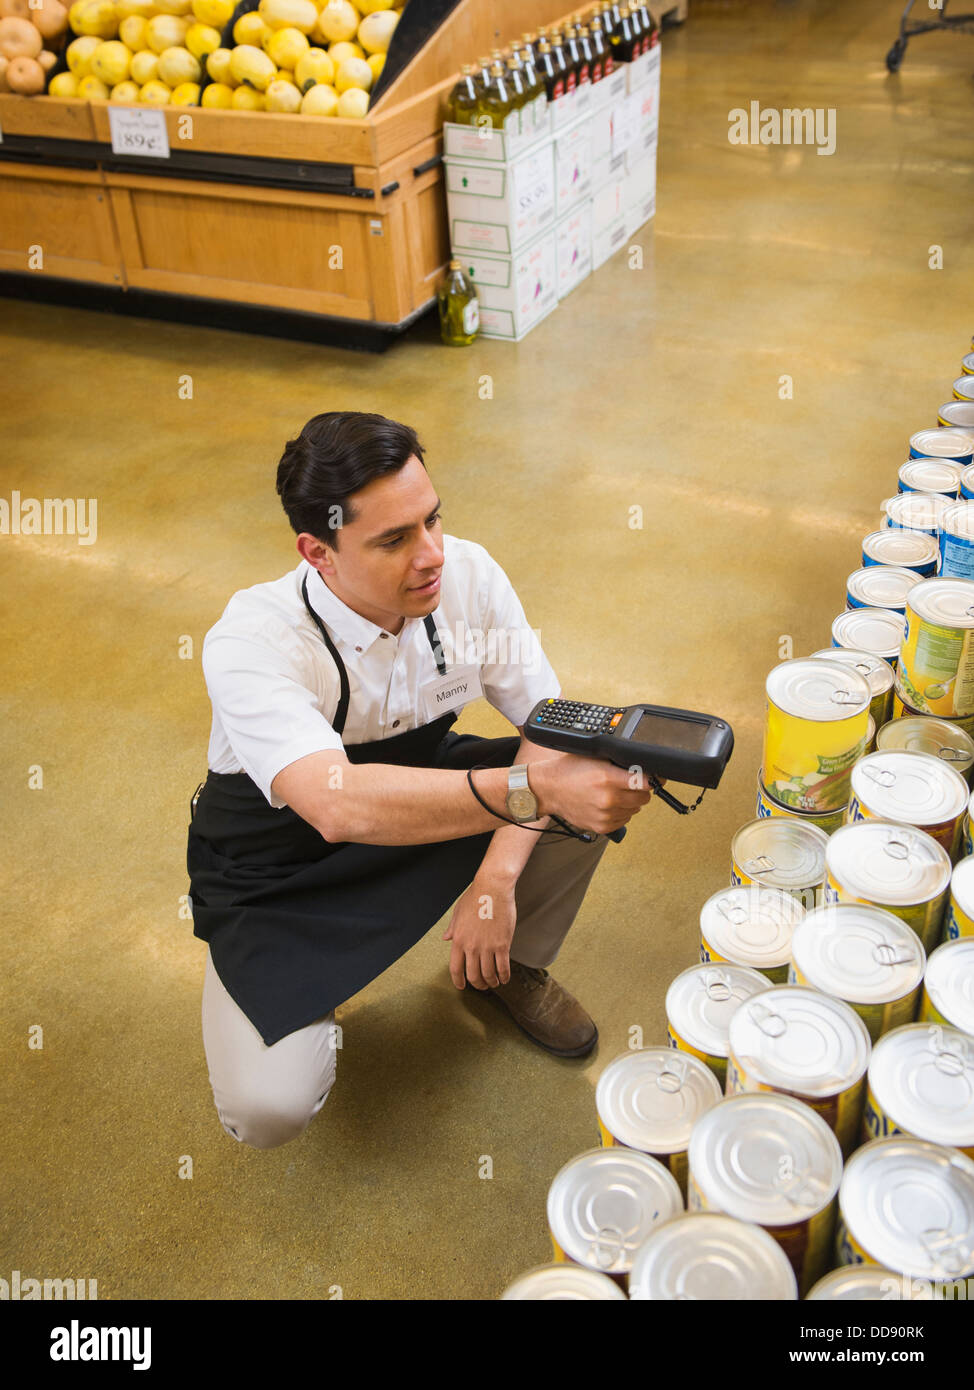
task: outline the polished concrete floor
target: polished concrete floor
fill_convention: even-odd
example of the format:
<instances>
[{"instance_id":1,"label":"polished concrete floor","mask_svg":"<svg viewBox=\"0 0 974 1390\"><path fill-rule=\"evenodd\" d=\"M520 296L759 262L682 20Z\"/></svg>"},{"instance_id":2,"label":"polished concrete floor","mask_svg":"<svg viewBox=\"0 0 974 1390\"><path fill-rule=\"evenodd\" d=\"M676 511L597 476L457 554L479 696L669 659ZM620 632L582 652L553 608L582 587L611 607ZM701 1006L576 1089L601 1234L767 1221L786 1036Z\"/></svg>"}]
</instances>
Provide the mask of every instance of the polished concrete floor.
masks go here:
<instances>
[{"instance_id":1,"label":"polished concrete floor","mask_svg":"<svg viewBox=\"0 0 974 1390\"><path fill-rule=\"evenodd\" d=\"M657 218L631 240L644 249L641 271L620 252L522 343L442 349L428 320L383 357L8 301L0 309L5 432L0 495L97 497L98 543L82 547L69 537L0 537L5 620L2 698L6 866L3 897L0 1276L97 1278L100 1298L295 1298L494 1299L520 1271L551 1258L544 1204L550 1179L569 1158L598 1141L592 1093L601 1070L640 1026L647 1044L665 1040L664 989L697 958L699 905L727 882L731 836L752 815L763 728L763 681L787 635L798 655L826 645L864 534L875 527L912 433L934 423L974 331L974 42L942 34L915 40L896 79L883 66L901 8L889 0L693 3L688 25L665 36ZM204 773L210 713L198 659L202 638L234 590L283 573L297 561L273 483L281 446L314 412L336 408L374 410L412 422L425 441L448 532L480 541L508 571L567 693L577 698L681 704L724 714L736 728L736 753L722 785L689 820L652 804L607 853L553 973L583 1000L602 1030L598 1051L583 1061L554 1060L489 1011L465 1006L450 984L440 928L338 1013L345 1033L336 1089L305 1135L275 1152L244 1148L220 1129L209 1090L199 1020L205 949L181 914L188 798ZM835 109L836 151L728 143L728 112L751 103ZM503 718L481 702L458 727L490 736L510 732ZM493 376L493 400L478 399L478 378ZM194 377L194 400L177 395L184 373ZM644 529L629 529L631 507L644 508ZM493 1157L493 1179L477 1177L483 1154Z\"/></svg>"}]
</instances>

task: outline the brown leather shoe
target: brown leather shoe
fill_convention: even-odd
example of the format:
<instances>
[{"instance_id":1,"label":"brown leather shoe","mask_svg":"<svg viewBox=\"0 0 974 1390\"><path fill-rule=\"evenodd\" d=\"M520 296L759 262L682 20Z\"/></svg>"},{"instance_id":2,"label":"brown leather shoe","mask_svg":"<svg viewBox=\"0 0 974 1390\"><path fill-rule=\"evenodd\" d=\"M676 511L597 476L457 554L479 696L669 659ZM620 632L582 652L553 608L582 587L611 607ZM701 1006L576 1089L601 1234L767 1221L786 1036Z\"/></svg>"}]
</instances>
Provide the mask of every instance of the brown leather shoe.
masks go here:
<instances>
[{"instance_id":1,"label":"brown leather shoe","mask_svg":"<svg viewBox=\"0 0 974 1390\"><path fill-rule=\"evenodd\" d=\"M492 995L506 1010L521 1030L536 1043L555 1055L567 1057L585 1056L592 1050L598 1038L597 1026L577 1000L551 977L546 969L529 967L511 959L511 976L508 983L474 993Z\"/></svg>"}]
</instances>

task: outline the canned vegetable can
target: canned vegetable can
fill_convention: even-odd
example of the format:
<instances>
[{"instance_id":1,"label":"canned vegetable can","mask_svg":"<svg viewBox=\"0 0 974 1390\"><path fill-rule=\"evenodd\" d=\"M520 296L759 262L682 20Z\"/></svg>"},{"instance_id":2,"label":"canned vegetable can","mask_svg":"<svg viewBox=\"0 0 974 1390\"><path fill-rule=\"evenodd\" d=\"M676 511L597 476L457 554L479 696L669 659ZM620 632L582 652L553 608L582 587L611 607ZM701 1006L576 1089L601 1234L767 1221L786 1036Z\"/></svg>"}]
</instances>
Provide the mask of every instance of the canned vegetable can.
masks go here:
<instances>
[{"instance_id":1,"label":"canned vegetable can","mask_svg":"<svg viewBox=\"0 0 974 1390\"><path fill-rule=\"evenodd\" d=\"M955 865L952 872L949 898L945 921L945 937L949 941L965 938L974 939L974 857L969 853Z\"/></svg>"},{"instance_id":2,"label":"canned vegetable can","mask_svg":"<svg viewBox=\"0 0 974 1390\"><path fill-rule=\"evenodd\" d=\"M860 568L848 576L846 587L847 609L873 607L904 613L907 593L922 579L913 571L902 567L874 565Z\"/></svg>"},{"instance_id":3,"label":"canned vegetable can","mask_svg":"<svg viewBox=\"0 0 974 1390\"><path fill-rule=\"evenodd\" d=\"M690 1211L715 1211L761 1226L779 1242L793 1267L801 1296L828 1270L838 1191L843 1159L837 1138L822 1119L803 1102L781 1094L760 1092L730 1096L706 1112L694 1128L690 1139L688 1205Z\"/></svg>"},{"instance_id":4,"label":"canned vegetable can","mask_svg":"<svg viewBox=\"0 0 974 1390\"><path fill-rule=\"evenodd\" d=\"M899 750L886 750L866 755L853 768L851 782L852 793L847 813L847 825L876 819L921 828L941 845L954 863L962 852L963 822L970 796L970 790L964 778L945 762L928 754Z\"/></svg>"},{"instance_id":5,"label":"canned vegetable can","mask_svg":"<svg viewBox=\"0 0 974 1390\"><path fill-rule=\"evenodd\" d=\"M936 574L939 553L936 539L927 533L904 528L890 528L885 527L869 534L862 540L862 566L883 565L906 568L926 578ZM888 519L884 511L884 521Z\"/></svg>"},{"instance_id":6,"label":"canned vegetable can","mask_svg":"<svg viewBox=\"0 0 974 1390\"><path fill-rule=\"evenodd\" d=\"M721 1099L721 1087L707 1065L692 1055L665 1047L652 1047L621 1054L602 1071L596 1087L596 1106L601 1142L606 1149L617 1145L649 1154L674 1175L682 1193L686 1192L687 1148L692 1127L706 1110Z\"/></svg>"},{"instance_id":7,"label":"canned vegetable can","mask_svg":"<svg viewBox=\"0 0 974 1390\"><path fill-rule=\"evenodd\" d=\"M726 1087L727 1095L759 1091L789 1095L804 1102L822 1118L836 1136L845 1155L856 1146L865 1097L865 1080L871 1045L866 1025L847 1003L813 989L785 984L772 988L747 1000L732 1016L729 1031L729 1054Z\"/></svg>"},{"instance_id":8,"label":"canned vegetable can","mask_svg":"<svg viewBox=\"0 0 974 1390\"><path fill-rule=\"evenodd\" d=\"M923 580L911 590L906 603L906 622L897 673L897 688L903 700L916 711L948 717L967 717L974 714L974 581L961 578Z\"/></svg>"},{"instance_id":9,"label":"canned vegetable can","mask_svg":"<svg viewBox=\"0 0 974 1390\"><path fill-rule=\"evenodd\" d=\"M922 491L910 491L896 494L885 503L884 507L889 527L916 530L937 537L943 512L950 503L951 499L938 492Z\"/></svg>"},{"instance_id":10,"label":"canned vegetable can","mask_svg":"<svg viewBox=\"0 0 974 1390\"><path fill-rule=\"evenodd\" d=\"M535 1267L520 1276L499 1296L502 1301L626 1300L626 1295L617 1282L604 1274L569 1263L554 1263Z\"/></svg>"},{"instance_id":11,"label":"canned vegetable can","mask_svg":"<svg viewBox=\"0 0 974 1390\"><path fill-rule=\"evenodd\" d=\"M974 936L944 943L931 954L927 964L920 1014L921 1021L948 1026L974 1039Z\"/></svg>"},{"instance_id":12,"label":"canned vegetable can","mask_svg":"<svg viewBox=\"0 0 974 1390\"><path fill-rule=\"evenodd\" d=\"M569 1261L613 1277L625 1287L634 1254L655 1227L683 1211L683 1201L678 1184L668 1169L646 1154L623 1147L589 1149L569 1160L557 1173L550 1186L547 1201L547 1216L556 1263Z\"/></svg>"},{"instance_id":13,"label":"canned vegetable can","mask_svg":"<svg viewBox=\"0 0 974 1390\"><path fill-rule=\"evenodd\" d=\"M944 848L923 831L878 820L867 820L840 828L827 840L825 898L827 905L841 902L864 903L887 909L914 929L927 952L939 943L951 877L951 862Z\"/></svg>"},{"instance_id":14,"label":"canned vegetable can","mask_svg":"<svg viewBox=\"0 0 974 1390\"><path fill-rule=\"evenodd\" d=\"M974 740L958 725L934 716L912 715L903 715L895 720L890 719L877 730L877 751L901 750L926 754L937 758L960 774L969 787L974 766Z\"/></svg>"},{"instance_id":15,"label":"canned vegetable can","mask_svg":"<svg viewBox=\"0 0 974 1390\"><path fill-rule=\"evenodd\" d=\"M719 891L704 903L700 917L702 962L740 965L758 971L772 983L780 983L786 980L792 935L795 925L805 916L805 909L796 897L785 890L747 885Z\"/></svg>"},{"instance_id":16,"label":"canned vegetable can","mask_svg":"<svg viewBox=\"0 0 974 1390\"><path fill-rule=\"evenodd\" d=\"M870 690L870 700L869 713L879 728L889 720L891 711L894 674L889 662L885 659L872 653L843 647L831 647L812 653L810 659L837 662L852 669L865 678Z\"/></svg>"},{"instance_id":17,"label":"canned vegetable can","mask_svg":"<svg viewBox=\"0 0 974 1390\"><path fill-rule=\"evenodd\" d=\"M865 747L871 691L865 677L837 662L798 659L784 662L774 668L767 678L766 724L762 773L763 784L778 801L798 809L819 812L833 811L849 802L849 771Z\"/></svg>"},{"instance_id":18,"label":"canned vegetable can","mask_svg":"<svg viewBox=\"0 0 974 1390\"><path fill-rule=\"evenodd\" d=\"M744 1000L768 987L768 978L755 969L728 964L700 964L689 967L676 976L667 989L665 1004L669 1042L674 1049L691 1054L709 1067L722 1091L726 1080L729 1022L734 1012Z\"/></svg>"},{"instance_id":19,"label":"canned vegetable can","mask_svg":"<svg viewBox=\"0 0 974 1390\"><path fill-rule=\"evenodd\" d=\"M664 1300L723 1301L796 1301L798 1295L795 1274L781 1246L761 1226L718 1213L695 1212L674 1217L651 1235L635 1254L630 1280L630 1299L634 1301Z\"/></svg>"},{"instance_id":20,"label":"canned vegetable can","mask_svg":"<svg viewBox=\"0 0 974 1390\"><path fill-rule=\"evenodd\" d=\"M935 429L919 431L910 438L910 457L934 457L952 460L966 466L974 462L974 432L953 426L942 426Z\"/></svg>"},{"instance_id":21,"label":"canned vegetable can","mask_svg":"<svg viewBox=\"0 0 974 1390\"><path fill-rule=\"evenodd\" d=\"M867 1094L862 1126L862 1142L902 1133L959 1149L974 1159L974 1038L944 1024L918 1022L890 1031L877 1043L869 1063Z\"/></svg>"},{"instance_id":22,"label":"canned vegetable can","mask_svg":"<svg viewBox=\"0 0 974 1390\"><path fill-rule=\"evenodd\" d=\"M832 647L867 651L886 660L894 669L898 659L906 624L904 614L887 609L871 607L848 610L838 615L831 626Z\"/></svg>"},{"instance_id":23,"label":"canned vegetable can","mask_svg":"<svg viewBox=\"0 0 974 1390\"><path fill-rule=\"evenodd\" d=\"M939 573L942 578L974 579L974 501L962 500L949 505L942 517L939 539L940 562Z\"/></svg>"},{"instance_id":24,"label":"canned vegetable can","mask_svg":"<svg viewBox=\"0 0 974 1390\"><path fill-rule=\"evenodd\" d=\"M744 825L732 838L731 886L765 886L790 892L805 909L818 905L824 871L824 850L828 837L823 830L807 822L784 818L759 818Z\"/></svg>"},{"instance_id":25,"label":"canned vegetable can","mask_svg":"<svg viewBox=\"0 0 974 1390\"><path fill-rule=\"evenodd\" d=\"M873 1044L890 1029L915 1021L926 964L925 951L915 932L902 920L886 910L865 905L840 903L810 911L792 934L792 959L788 982L808 986L846 1002L862 1020Z\"/></svg>"},{"instance_id":26,"label":"canned vegetable can","mask_svg":"<svg viewBox=\"0 0 974 1390\"><path fill-rule=\"evenodd\" d=\"M909 460L901 466L898 472L899 492L916 491L940 493L946 496L956 498L960 488L962 469L961 465L951 460L931 458L917 458Z\"/></svg>"},{"instance_id":27,"label":"canned vegetable can","mask_svg":"<svg viewBox=\"0 0 974 1390\"><path fill-rule=\"evenodd\" d=\"M847 1160L840 1188L836 1254L840 1264L878 1263L900 1274L937 1281L965 1277L974 1273L974 1162L955 1149L904 1136L895 1136L866 1143Z\"/></svg>"},{"instance_id":28,"label":"canned vegetable can","mask_svg":"<svg viewBox=\"0 0 974 1390\"><path fill-rule=\"evenodd\" d=\"M840 1266L819 1280L807 1296L807 1301L934 1301L933 1286L927 1281L915 1281L876 1264L865 1264Z\"/></svg>"},{"instance_id":29,"label":"canned vegetable can","mask_svg":"<svg viewBox=\"0 0 974 1390\"><path fill-rule=\"evenodd\" d=\"M974 434L974 402L952 400L938 407L938 427L957 427L968 433Z\"/></svg>"}]
</instances>

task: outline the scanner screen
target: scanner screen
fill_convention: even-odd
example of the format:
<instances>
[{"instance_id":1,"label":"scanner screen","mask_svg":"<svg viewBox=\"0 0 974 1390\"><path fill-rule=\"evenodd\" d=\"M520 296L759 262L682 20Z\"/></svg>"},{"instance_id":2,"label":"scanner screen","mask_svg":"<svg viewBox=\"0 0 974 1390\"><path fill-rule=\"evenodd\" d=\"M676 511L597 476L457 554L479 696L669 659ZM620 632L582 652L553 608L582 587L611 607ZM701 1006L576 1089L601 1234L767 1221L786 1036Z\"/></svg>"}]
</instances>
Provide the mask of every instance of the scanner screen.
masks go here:
<instances>
[{"instance_id":1,"label":"scanner screen","mask_svg":"<svg viewBox=\"0 0 974 1390\"><path fill-rule=\"evenodd\" d=\"M710 724L644 713L630 736L634 742L643 743L695 752L702 751Z\"/></svg>"}]
</instances>

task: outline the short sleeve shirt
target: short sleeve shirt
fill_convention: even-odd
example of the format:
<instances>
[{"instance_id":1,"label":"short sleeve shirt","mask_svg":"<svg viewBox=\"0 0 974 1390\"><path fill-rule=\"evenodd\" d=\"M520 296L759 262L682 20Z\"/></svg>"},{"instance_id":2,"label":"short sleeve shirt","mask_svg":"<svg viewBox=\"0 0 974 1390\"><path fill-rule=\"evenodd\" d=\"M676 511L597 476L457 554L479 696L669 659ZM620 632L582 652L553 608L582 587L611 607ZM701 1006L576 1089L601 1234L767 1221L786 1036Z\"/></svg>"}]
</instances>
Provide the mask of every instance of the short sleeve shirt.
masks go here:
<instances>
[{"instance_id":1,"label":"short sleeve shirt","mask_svg":"<svg viewBox=\"0 0 974 1390\"><path fill-rule=\"evenodd\" d=\"M287 766L308 754L389 738L429 723L421 690L439 674L423 618L407 618L396 636L348 607L304 559L289 575L236 592L204 639L202 665L213 714L208 753L208 768L219 773L247 772L274 809L287 804L270 790L273 779ZM443 534L444 559L439 603L432 613L448 665L478 665L486 700L519 727L539 699L560 696L560 685L506 573L479 543ZM302 599L302 581L306 578L309 599L345 664L351 690L343 736L332 727L340 696L340 674Z\"/></svg>"}]
</instances>

